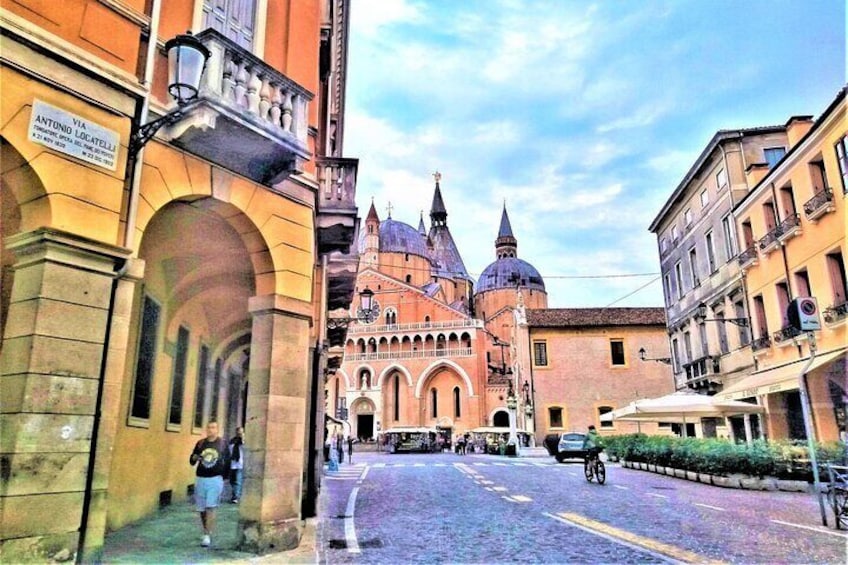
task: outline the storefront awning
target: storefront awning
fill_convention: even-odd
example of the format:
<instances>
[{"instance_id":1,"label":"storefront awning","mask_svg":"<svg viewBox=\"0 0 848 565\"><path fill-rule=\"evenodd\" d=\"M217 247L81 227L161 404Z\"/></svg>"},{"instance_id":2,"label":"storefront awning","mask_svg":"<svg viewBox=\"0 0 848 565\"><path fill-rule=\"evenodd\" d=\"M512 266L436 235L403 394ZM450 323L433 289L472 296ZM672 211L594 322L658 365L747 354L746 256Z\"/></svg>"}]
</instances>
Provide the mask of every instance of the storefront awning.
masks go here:
<instances>
[{"instance_id":1,"label":"storefront awning","mask_svg":"<svg viewBox=\"0 0 848 565\"><path fill-rule=\"evenodd\" d=\"M780 366L766 369L754 373L725 389L717 396L724 400L738 400L791 390L799 389L798 377L801 370L807 362L808 358ZM844 348L839 350L826 353L816 357L807 372L811 372L830 363L846 353Z\"/></svg>"}]
</instances>

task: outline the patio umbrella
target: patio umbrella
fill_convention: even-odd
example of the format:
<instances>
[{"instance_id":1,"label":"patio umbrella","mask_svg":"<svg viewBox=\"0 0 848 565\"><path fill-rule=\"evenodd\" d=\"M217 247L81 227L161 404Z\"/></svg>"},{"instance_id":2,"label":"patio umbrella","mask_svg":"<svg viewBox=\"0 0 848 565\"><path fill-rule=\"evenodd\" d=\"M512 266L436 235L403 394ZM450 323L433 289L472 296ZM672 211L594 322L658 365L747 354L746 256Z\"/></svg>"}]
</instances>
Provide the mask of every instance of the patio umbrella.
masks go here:
<instances>
[{"instance_id":1,"label":"patio umbrella","mask_svg":"<svg viewBox=\"0 0 848 565\"><path fill-rule=\"evenodd\" d=\"M762 413L766 410L762 406L734 400L719 400L718 398L689 392L679 391L668 395L656 398L639 400L632 402L626 406L600 416L600 421L632 421L684 423L702 418L717 417L724 417L745 414Z\"/></svg>"}]
</instances>

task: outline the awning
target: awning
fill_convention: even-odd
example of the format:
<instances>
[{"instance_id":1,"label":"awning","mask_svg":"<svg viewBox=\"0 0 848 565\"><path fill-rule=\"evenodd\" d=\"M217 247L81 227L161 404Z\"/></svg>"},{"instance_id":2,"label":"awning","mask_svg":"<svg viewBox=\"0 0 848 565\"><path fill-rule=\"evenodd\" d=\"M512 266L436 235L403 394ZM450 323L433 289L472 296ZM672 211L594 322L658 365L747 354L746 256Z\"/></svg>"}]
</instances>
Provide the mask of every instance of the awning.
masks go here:
<instances>
[{"instance_id":1,"label":"awning","mask_svg":"<svg viewBox=\"0 0 848 565\"><path fill-rule=\"evenodd\" d=\"M730 401L686 391L679 391L662 397L637 400L624 407L602 415L599 421L672 422L683 423L697 421L701 418L716 417L764 412L763 407L745 402Z\"/></svg>"},{"instance_id":2,"label":"awning","mask_svg":"<svg viewBox=\"0 0 848 565\"><path fill-rule=\"evenodd\" d=\"M799 373L810 358L806 358L780 366L766 369L754 373L725 389L717 396L724 400L736 400L791 390L799 389ZM828 364L845 354L845 348L816 356L807 373L814 371L818 368Z\"/></svg>"}]
</instances>

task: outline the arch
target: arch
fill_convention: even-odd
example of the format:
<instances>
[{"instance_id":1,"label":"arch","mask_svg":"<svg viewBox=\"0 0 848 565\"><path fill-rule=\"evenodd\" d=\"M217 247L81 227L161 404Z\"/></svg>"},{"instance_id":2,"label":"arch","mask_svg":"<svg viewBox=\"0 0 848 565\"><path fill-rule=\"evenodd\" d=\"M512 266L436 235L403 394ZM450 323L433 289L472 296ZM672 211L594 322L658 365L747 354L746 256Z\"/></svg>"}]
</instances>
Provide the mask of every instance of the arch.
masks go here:
<instances>
[{"instance_id":1,"label":"arch","mask_svg":"<svg viewBox=\"0 0 848 565\"><path fill-rule=\"evenodd\" d=\"M373 385L373 378L376 373L372 366L366 363L358 365L355 370L351 373L356 380L354 381L352 386L348 385L348 390L359 390L361 385L358 379L361 374L362 370L368 370L371 376L372 382Z\"/></svg>"},{"instance_id":2,"label":"arch","mask_svg":"<svg viewBox=\"0 0 848 565\"><path fill-rule=\"evenodd\" d=\"M337 369L337 374L341 374L344 380L346 388L347 391L351 390L351 386L350 379L349 375L341 368Z\"/></svg>"},{"instance_id":3,"label":"arch","mask_svg":"<svg viewBox=\"0 0 848 565\"><path fill-rule=\"evenodd\" d=\"M392 364L383 369L377 381L377 387L382 388L384 380L396 371L404 375L409 387L413 387L413 381L411 373L406 368L401 365L396 364Z\"/></svg>"},{"instance_id":4,"label":"arch","mask_svg":"<svg viewBox=\"0 0 848 565\"><path fill-rule=\"evenodd\" d=\"M472 382L468 374L460 365L449 359L440 359L431 363L421 374L416 385L415 393L415 397L420 399L425 382L431 376L439 369L444 368L449 368L455 371L466 384L469 398L475 395Z\"/></svg>"},{"instance_id":5,"label":"arch","mask_svg":"<svg viewBox=\"0 0 848 565\"><path fill-rule=\"evenodd\" d=\"M387 352L388 350L389 343L388 339L384 336L379 339L378 344L378 352Z\"/></svg>"},{"instance_id":6,"label":"arch","mask_svg":"<svg viewBox=\"0 0 848 565\"><path fill-rule=\"evenodd\" d=\"M506 408L500 407L492 411L491 418L491 425L494 427L509 427L509 414ZM505 421L505 425L498 425L498 422L504 422Z\"/></svg>"},{"instance_id":7,"label":"arch","mask_svg":"<svg viewBox=\"0 0 848 565\"><path fill-rule=\"evenodd\" d=\"M376 414L377 410L375 403L370 398L366 397L359 397L352 402L350 406L350 414L352 415L362 413L367 413ZM365 410L367 410L370 412L364 412L358 407L362 405L366 406Z\"/></svg>"},{"instance_id":8,"label":"arch","mask_svg":"<svg viewBox=\"0 0 848 565\"><path fill-rule=\"evenodd\" d=\"M0 172L2 176L3 209L5 214L6 207L9 203L6 198L13 200L20 214L18 231L23 232L29 231L39 227L52 225L52 209L47 190L40 176L35 169L33 163L30 163L6 137L0 135ZM4 236L12 235L7 232L4 224Z\"/></svg>"},{"instance_id":9,"label":"arch","mask_svg":"<svg viewBox=\"0 0 848 565\"><path fill-rule=\"evenodd\" d=\"M359 338L356 342L356 347L358 351L358 353L362 354L366 353L366 343L364 339L363 338Z\"/></svg>"}]
</instances>

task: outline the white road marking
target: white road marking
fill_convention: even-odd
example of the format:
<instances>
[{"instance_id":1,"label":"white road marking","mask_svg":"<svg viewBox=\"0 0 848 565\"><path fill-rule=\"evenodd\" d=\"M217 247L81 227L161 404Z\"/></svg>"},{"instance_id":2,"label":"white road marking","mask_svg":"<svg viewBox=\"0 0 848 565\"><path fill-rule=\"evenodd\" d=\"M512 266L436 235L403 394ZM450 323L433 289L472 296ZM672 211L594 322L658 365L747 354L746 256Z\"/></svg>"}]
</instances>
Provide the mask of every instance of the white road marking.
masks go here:
<instances>
[{"instance_id":1,"label":"white road marking","mask_svg":"<svg viewBox=\"0 0 848 565\"><path fill-rule=\"evenodd\" d=\"M360 482L365 480L366 477L369 471L369 467L365 467L364 471L362 473L361 477L359 478Z\"/></svg>"},{"instance_id":2,"label":"white road marking","mask_svg":"<svg viewBox=\"0 0 848 565\"><path fill-rule=\"evenodd\" d=\"M517 502L531 502L532 500L531 498L523 495L513 495L513 500Z\"/></svg>"},{"instance_id":3,"label":"white road marking","mask_svg":"<svg viewBox=\"0 0 848 565\"><path fill-rule=\"evenodd\" d=\"M701 503L694 503L694 505L701 507L712 509L718 511L727 511L723 508L719 507Z\"/></svg>"},{"instance_id":4,"label":"white road marking","mask_svg":"<svg viewBox=\"0 0 848 565\"><path fill-rule=\"evenodd\" d=\"M667 499L668 497L668 496L655 493L646 493L647 495L659 498Z\"/></svg>"},{"instance_id":5,"label":"white road marking","mask_svg":"<svg viewBox=\"0 0 848 565\"><path fill-rule=\"evenodd\" d=\"M326 479L331 480L338 480L355 481L360 479L356 476L347 477L327 476Z\"/></svg>"},{"instance_id":6,"label":"white road marking","mask_svg":"<svg viewBox=\"0 0 848 565\"><path fill-rule=\"evenodd\" d=\"M347 544L348 553L361 553L356 534L354 522L355 505L356 497L358 493L358 487L354 487L352 490L348 500L345 516L345 536Z\"/></svg>"},{"instance_id":7,"label":"white road marking","mask_svg":"<svg viewBox=\"0 0 848 565\"><path fill-rule=\"evenodd\" d=\"M493 487L492 490L498 492L504 492L508 490L506 487Z\"/></svg>"},{"instance_id":8,"label":"white road marking","mask_svg":"<svg viewBox=\"0 0 848 565\"><path fill-rule=\"evenodd\" d=\"M498 466L508 466L508 464L507 463L497 462L495 463L493 463L493 465Z\"/></svg>"},{"instance_id":9,"label":"white road marking","mask_svg":"<svg viewBox=\"0 0 848 565\"><path fill-rule=\"evenodd\" d=\"M392 465L395 467L403 467L407 466L403 463L397 463Z\"/></svg>"},{"instance_id":10,"label":"white road marking","mask_svg":"<svg viewBox=\"0 0 848 565\"><path fill-rule=\"evenodd\" d=\"M423 467L426 465L422 463L415 463L414 465L413 463L413 467Z\"/></svg>"},{"instance_id":11,"label":"white road marking","mask_svg":"<svg viewBox=\"0 0 848 565\"><path fill-rule=\"evenodd\" d=\"M835 531L826 530L821 528L792 523L773 519L771 522L793 527L800 528L824 534L828 534L846 539L848 539L848 535L835 532Z\"/></svg>"},{"instance_id":12,"label":"white road marking","mask_svg":"<svg viewBox=\"0 0 848 565\"><path fill-rule=\"evenodd\" d=\"M577 476L578 474L576 472L572 471L568 471L568 474L572 476Z\"/></svg>"},{"instance_id":13,"label":"white road marking","mask_svg":"<svg viewBox=\"0 0 848 565\"><path fill-rule=\"evenodd\" d=\"M474 465L477 466L485 466L489 465L487 463L479 462L475 462Z\"/></svg>"},{"instance_id":14,"label":"white road marking","mask_svg":"<svg viewBox=\"0 0 848 565\"><path fill-rule=\"evenodd\" d=\"M528 464L524 463L513 463L514 466L528 466Z\"/></svg>"},{"instance_id":15,"label":"white road marking","mask_svg":"<svg viewBox=\"0 0 848 565\"><path fill-rule=\"evenodd\" d=\"M488 485L490 485L494 484L494 481L487 480L483 480L482 479L481 484Z\"/></svg>"},{"instance_id":16,"label":"white road marking","mask_svg":"<svg viewBox=\"0 0 848 565\"><path fill-rule=\"evenodd\" d=\"M444 467L447 465L444 463L436 463L435 466L438 467Z\"/></svg>"},{"instance_id":17,"label":"white road marking","mask_svg":"<svg viewBox=\"0 0 848 565\"><path fill-rule=\"evenodd\" d=\"M627 487L619 485L611 485L615 488L622 490L629 490L629 487Z\"/></svg>"},{"instance_id":18,"label":"white road marking","mask_svg":"<svg viewBox=\"0 0 848 565\"><path fill-rule=\"evenodd\" d=\"M382 468L386 466L386 464L384 463L376 463L372 465L372 467L377 468Z\"/></svg>"},{"instance_id":19,"label":"white road marking","mask_svg":"<svg viewBox=\"0 0 848 565\"><path fill-rule=\"evenodd\" d=\"M493 491L493 488L489 487L485 487L485 490L490 491L490 492Z\"/></svg>"}]
</instances>

